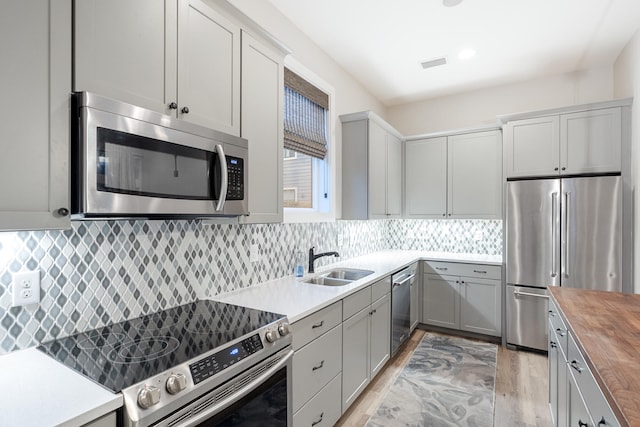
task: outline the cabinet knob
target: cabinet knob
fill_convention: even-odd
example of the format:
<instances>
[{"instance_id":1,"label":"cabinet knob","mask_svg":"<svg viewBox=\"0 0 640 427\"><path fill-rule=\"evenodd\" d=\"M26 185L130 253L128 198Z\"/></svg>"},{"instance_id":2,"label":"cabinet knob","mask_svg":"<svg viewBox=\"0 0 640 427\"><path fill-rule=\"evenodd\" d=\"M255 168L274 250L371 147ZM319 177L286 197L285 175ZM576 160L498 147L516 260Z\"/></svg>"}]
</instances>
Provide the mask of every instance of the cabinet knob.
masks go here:
<instances>
[{"instance_id":1,"label":"cabinet knob","mask_svg":"<svg viewBox=\"0 0 640 427\"><path fill-rule=\"evenodd\" d=\"M181 111L184 114L188 114L189 112L189 108L186 106L182 108Z\"/></svg>"},{"instance_id":2,"label":"cabinet knob","mask_svg":"<svg viewBox=\"0 0 640 427\"><path fill-rule=\"evenodd\" d=\"M560 168L564 171L565 169L566 171L566 167L565 167Z\"/></svg>"},{"instance_id":3,"label":"cabinet knob","mask_svg":"<svg viewBox=\"0 0 640 427\"><path fill-rule=\"evenodd\" d=\"M62 217L65 217L69 215L69 209L65 208L60 208L57 210L57 214Z\"/></svg>"},{"instance_id":4,"label":"cabinet knob","mask_svg":"<svg viewBox=\"0 0 640 427\"><path fill-rule=\"evenodd\" d=\"M177 103L175 102L171 102L168 106L169 109L177 109L178 107Z\"/></svg>"},{"instance_id":5,"label":"cabinet knob","mask_svg":"<svg viewBox=\"0 0 640 427\"><path fill-rule=\"evenodd\" d=\"M446 215L447 214L443 213L442 216L445 217Z\"/></svg>"},{"instance_id":6,"label":"cabinet knob","mask_svg":"<svg viewBox=\"0 0 640 427\"><path fill-rule=\"evenodd\" d=\"M578 420L578 426L581 427L588 427L588 424L582 421L583 420Z\"/></svg>"},{"instance_id":7,"label":"cabinet knob","mask_svg":"<svg viewBox=\"0 0 640 427\"><path fill-rule=\"evenodd\" d=\"M554 171L558 171L559 169L560 168L556 167L555 166Z\"/></svg>"}]
</instances>

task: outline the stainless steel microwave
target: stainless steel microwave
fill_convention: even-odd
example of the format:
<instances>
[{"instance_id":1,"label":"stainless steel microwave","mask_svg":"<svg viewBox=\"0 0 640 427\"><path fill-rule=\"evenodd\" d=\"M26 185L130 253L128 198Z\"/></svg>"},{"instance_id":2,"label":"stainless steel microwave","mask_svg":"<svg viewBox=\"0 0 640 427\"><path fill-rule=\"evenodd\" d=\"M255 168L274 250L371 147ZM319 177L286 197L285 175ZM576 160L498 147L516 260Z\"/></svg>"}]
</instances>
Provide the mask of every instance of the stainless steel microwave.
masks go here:
<instances>
[{"instance_id":1,"label":"stainless steel microwave","mask_svg":"<svg viewBox=\"0 0 640 427\"><path fill-rule=\"evenodd\" d=\"M168 218L181 217L186 218L220 216L238 216L248 214L247 188L248 174L248 142L244 139L219 132L159 113L87 92L73 94L73 110L72 189L72 217L78 219L127 217Z\"/></svg>"}]
</instances>

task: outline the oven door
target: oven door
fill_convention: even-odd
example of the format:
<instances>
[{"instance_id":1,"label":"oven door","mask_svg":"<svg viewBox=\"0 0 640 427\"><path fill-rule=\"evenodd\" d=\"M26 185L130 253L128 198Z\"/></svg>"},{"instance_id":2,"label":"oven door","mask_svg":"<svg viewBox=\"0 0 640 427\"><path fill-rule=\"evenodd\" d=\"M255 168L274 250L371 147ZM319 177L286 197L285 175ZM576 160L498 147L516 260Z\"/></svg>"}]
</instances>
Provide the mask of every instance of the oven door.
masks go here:
<instances>
[{"instance_id":1,"label":"oven door","mask_svg":"<svg viewBox=\"0 0 640 427\"><path fill-rule=\"evenodd\" d=\"M219 427L284 427L292 425L291 364L293 351L289 349L259 363L221 386L201 396L175 413L154 425L154 427L192 427L196 426Z\"/></svg>"}]
</instances>

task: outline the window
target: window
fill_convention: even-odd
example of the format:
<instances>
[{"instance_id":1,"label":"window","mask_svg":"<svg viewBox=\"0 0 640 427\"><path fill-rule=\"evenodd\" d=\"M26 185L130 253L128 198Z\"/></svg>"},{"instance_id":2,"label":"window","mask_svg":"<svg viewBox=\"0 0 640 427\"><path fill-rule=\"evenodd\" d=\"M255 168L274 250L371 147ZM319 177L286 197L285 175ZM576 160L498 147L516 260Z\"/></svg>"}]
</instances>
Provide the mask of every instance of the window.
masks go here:
<instances>
[{"instance_id":1,"label":"window","mask_svg":"<svg viewBox=\"0 0 640 427\"><path fill-rule=\"evenodd\" d=\"M299 213L304 210L312 212L327 212L331 210L329 183L329 152L328 121L329 95L289 69L285 67L284 111L283 196L285 215L293 210Z\"/></svg>"}]
</instances>

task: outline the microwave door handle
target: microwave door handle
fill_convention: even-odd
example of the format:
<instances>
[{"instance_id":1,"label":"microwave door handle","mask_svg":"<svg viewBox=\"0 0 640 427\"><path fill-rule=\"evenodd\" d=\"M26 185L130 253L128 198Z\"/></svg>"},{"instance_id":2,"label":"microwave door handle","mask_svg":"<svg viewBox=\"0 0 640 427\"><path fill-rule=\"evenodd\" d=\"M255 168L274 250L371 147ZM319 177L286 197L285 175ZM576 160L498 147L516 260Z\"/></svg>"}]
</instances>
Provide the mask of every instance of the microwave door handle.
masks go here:
<instances>
[{"instance_id":1,"label":"microwave door handle","mask_svg":"<svg viewBox=\"0 0 640 427\"><path fill-rule=\"evenodd\" d=\"M223 148L221 144L218 144L215 146L215 150L218 155L221 171L221 182L219 192L219 199L216 206L215 210L218 212L223 209L226 198L227 191L228 185L228 178L227 163Z\"/></svg>"}]
</instances>

